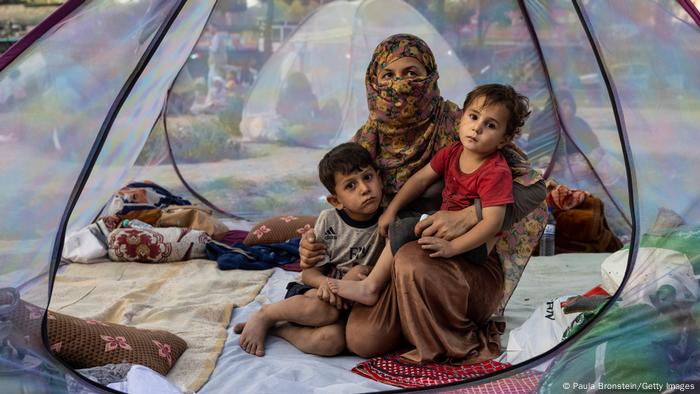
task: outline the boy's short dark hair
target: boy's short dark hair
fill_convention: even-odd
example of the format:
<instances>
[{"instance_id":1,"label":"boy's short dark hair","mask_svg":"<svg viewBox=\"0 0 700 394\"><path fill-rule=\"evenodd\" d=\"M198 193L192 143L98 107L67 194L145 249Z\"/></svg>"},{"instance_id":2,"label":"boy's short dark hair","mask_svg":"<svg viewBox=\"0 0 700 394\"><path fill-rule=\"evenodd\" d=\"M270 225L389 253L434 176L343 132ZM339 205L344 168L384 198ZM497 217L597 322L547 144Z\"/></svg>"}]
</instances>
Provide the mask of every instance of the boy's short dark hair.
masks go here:
<instances>
[{"instance_id":1,"label":"boy's short dark hair","mask_svg":"<svg viewBox=\"0 0 700 394\"><path fill-rule=\"evenodd\" d=\"M464 111L475 100L480 97L485 97L484 106L495 104L502 104L510 113L505 132L507 136L515 137L520 133L520 129L524 124L531 112L529 109L529 100L526 96L519 94L511 85L495 84L485 84L477 87L467 94L463 107Z\"/></svg>"},{"instance_id":2,"label":"boy's short dark hair","mask_svg":"<svg viewBox=\"0 0 700 394\"><path fill-rule=\"evenodd\" d=\"M330 151L326 153L319 163L318 167L320 180L330 193L336 195L335 186L335 173L348 174L358 171L370 166L376 170L377 168L370 154L365 148L358 144L353 142L349 142L338 145Z\"/></svg>"}]
</instances>

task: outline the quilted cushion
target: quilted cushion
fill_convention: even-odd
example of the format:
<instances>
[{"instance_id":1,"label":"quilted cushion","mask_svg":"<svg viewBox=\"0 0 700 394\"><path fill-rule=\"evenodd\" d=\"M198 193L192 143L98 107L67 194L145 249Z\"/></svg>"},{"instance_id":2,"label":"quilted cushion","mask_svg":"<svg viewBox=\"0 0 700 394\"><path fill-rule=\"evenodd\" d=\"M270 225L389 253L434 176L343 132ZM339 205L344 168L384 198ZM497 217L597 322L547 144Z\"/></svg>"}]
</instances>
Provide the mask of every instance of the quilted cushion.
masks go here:
<instances>
[{"instance_id":1,"label":"quilted cushion","mask_svg":"<svg viewBox=\"0 0 700 394\"><path fill-rule=\"evenodd\" d=\"M127 363L144 365L162 374L166 375L187 348L187 343L178 336L166 331L139 329L122 325L92 320L85 320L54 312L49 310L47 316L48 338L52 353L75 369L101 366L106 364ZM0 304L5 305L16 304L8 318L22 332L39 332L45 309L17 299L5 290L0 295Z\"/></svg>"},{"instance_id":2,"label":"quilted cushion","mask_svg":"<svg viewBox=\"0 0 700 394\"><path fill-rule=\"evenodd\" d=\"M182 261L206 256L205 247L210 238L205 232L186 228L121 228L111 232L108 239L108 255L111 260L116 261L156 263Z\"/></svg>"},{"instance_id":3,"label":"quilted cushion","mask_svg":"<svg viewBox=\"0 0 700 394\"><path fill-rule=\"evenodd\" d=\"M278 216L267 219L255 225L243 241L244 244L249 246L253 245L275 243L284 242L292 238L298 237L302 235L307 231L313 228L317 216L286 215L284 216Z\"/></svg>"}]
</instances>

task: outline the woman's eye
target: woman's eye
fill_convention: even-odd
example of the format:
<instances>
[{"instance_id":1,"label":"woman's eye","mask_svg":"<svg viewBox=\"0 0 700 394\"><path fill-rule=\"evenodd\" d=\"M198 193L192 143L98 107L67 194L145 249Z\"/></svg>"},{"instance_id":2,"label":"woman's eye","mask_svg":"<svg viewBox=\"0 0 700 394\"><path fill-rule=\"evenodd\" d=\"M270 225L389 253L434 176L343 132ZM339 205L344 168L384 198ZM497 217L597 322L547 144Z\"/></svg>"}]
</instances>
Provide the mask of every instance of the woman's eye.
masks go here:
<instances>
[{"instance_id":1,"label":"woman's eye","mask_svg":"<svg viewBox=\"0 0 700 394\"><path fill-rule=\"evenodd\" d=\"M381 77L381 79L389 79L393 77L393 74L391 73L384 73Z\"/></svg>"},{"instance_id":2,"label":"woman's eye","mask_svg":"<svg viewBox=\"0 0 700 394\"><path fill-rule=\"evenodd\" d=\"M417 75L417 73L413 71L408 71L407 74L407 76L412 77L416 77Z\"/></svg>"}]
</instances>

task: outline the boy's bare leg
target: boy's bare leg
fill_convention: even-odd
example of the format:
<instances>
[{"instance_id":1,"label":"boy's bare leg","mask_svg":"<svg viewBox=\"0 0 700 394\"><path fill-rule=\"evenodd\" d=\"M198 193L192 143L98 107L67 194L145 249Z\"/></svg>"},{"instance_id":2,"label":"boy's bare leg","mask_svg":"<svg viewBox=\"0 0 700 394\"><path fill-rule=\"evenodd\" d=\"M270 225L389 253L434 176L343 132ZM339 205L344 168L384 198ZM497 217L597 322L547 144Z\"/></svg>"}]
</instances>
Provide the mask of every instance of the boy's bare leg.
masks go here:
<instances>
[{"instance_id":1,"label":"boy's bare leg","mask_svg":"<svg viewBox=\"0 0 700 394\"><path fill-rule=\"evenodd\" d=\"M335 307L317 298L315 289L311 289L302 296L294 296L273 304L265 304L257 311L252 314L247 322L235 324L234 332L241 334L239 341L241 348L249 353L260 357L264 356L264 343L269 329L277 322L287 321L314 327L324 326L337 322L339 312Z\"/></svg>"},{"instance_id":2,"label":"boy's bare leg","mask_svg":"<svg viewBox=\"0 0 700 394\"><path fill-rule=\"evenodd\" d=\"M288 323L274 328L270 331L270 335L278 336L286 340L303 352L323 356L334 356L345 350L345 322L336 322L338 323L317 327L296 326Z\"/></svg>"},{"instance_id":3,"label":"boy's bare leg","mask_svg":"<svg viewBox=\"0 0 700 394\"><path fill-rule=\"evenodd\" d=\"M364 280L358 281L346 280L328 279L329 283L329 287L334 294L337 294L343 298L370 306L376 303L382 291L390 278L393 261L393 257L390 247L389 242L387 242L377 262L372 270Z\"/></svg>"}]
</instances>

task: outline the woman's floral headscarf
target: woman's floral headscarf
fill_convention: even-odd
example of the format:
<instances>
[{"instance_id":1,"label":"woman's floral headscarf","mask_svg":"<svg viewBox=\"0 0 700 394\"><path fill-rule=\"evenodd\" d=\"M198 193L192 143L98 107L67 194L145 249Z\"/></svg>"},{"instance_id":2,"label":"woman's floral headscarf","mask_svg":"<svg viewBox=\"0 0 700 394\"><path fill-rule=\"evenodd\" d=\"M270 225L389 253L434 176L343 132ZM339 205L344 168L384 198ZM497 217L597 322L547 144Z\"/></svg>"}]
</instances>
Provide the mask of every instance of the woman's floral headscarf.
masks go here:
<instances>
[{"instance_id":1,"label":"woman's floral headscarf","mask_svg":"<svg viewBox=\"0 0 700 394\"><path fill-rule=\"evenodd\" d=\"M458 124L462 113L458 106L441 98L437 82L439 76L434 56L425 42L416 36L405 34L398 34L389 37L380 43L376 48L366 73L365 82L370 115L368 121L358 131L352 139L369 150L382 172L384 183L384 191L386 198L391 199L411 175L427 164L436 152L456 140ZM390 63L404 57L414 57L426 67L427 76L414 78L397 79L382 87L378 83L379 72Z\"/></svg>"}]
</instances>

